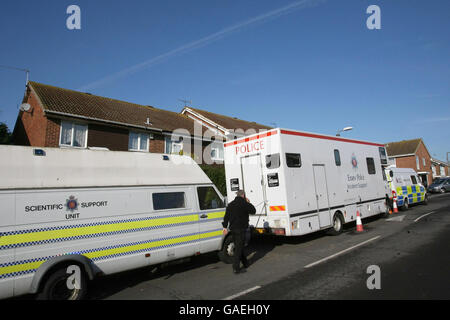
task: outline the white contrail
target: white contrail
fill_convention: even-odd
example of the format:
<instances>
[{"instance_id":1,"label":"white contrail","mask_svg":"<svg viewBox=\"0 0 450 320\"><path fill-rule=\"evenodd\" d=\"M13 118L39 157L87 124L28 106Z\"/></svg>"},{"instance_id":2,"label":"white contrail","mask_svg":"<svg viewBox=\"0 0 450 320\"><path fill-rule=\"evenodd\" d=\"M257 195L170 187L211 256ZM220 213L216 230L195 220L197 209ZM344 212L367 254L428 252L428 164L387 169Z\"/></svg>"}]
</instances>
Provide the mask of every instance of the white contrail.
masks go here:
<instances>
[{"instance_id":1,"label":"white contrail","mask_svg":"<svg viewBox=\"0 0 450 320\"><path fill-rule=\"evenodd\" d=\"M280 8L252 18L240 23L225 28L217 32L179 47L175 49L155 57L143 62L127 68L84 86L78 89L80 91L84 91L101 86L107 83L132 74L160 63L174 56L183 54L198 48L205 46L226 36L236 32L246 27L271 20L292 12L295 10L313 6L325 1L326 0L301 0Z\"/></svg>"}]
</instances>

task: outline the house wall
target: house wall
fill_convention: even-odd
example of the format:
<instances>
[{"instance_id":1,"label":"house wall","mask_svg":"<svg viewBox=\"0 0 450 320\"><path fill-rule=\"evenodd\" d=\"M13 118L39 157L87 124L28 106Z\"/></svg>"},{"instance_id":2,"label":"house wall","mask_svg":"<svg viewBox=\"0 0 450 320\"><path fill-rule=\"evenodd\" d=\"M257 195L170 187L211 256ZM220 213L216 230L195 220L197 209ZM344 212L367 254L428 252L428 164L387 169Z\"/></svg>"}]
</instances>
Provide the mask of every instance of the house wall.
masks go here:
<instances>
[{"instance_id":1,"label":"house wall","mask_svg":"<svg viewBox=\"0 0 450 320\"><path fill-rule=\"evenodd\" d=\"M399 168L411 168L418 172L427 172L427 180L428 186L433 181L431 166L431 158L428 152L422 142L420 144L416 153L414 156L402 157L396 158L396 166ZM419 156L419 170L417 167L416 160L416 156ZM423 163L423 159L425 159L425 166Z\"/></svg>"},{"instance_id":2,"label":"house wall","mask_svg":"<svg viewBox=\"0 0 450 320\"><path fill-rule=\"evenodd\" d=\"M18 145L27 146L45 147L47 131L47 119L42 108L41 108L38 100L33 92L29 91L29 93L23 102L31 105L31 109L27 112L20 112L17 121L14 131L14 144Z\"/></svg>"},{"instance_id":3,"label":"house wall","mask_svg":"<svg viewBox=\"0 0 450 320\"><path fill-rule=\"evenodd\" d=\"M107 148L112 151L128 151L129 137L129 130L121 128L112 127L95 124L88 124L88 139L87 141L88 147L100 147Z\"/></svg>"}]
</instances>

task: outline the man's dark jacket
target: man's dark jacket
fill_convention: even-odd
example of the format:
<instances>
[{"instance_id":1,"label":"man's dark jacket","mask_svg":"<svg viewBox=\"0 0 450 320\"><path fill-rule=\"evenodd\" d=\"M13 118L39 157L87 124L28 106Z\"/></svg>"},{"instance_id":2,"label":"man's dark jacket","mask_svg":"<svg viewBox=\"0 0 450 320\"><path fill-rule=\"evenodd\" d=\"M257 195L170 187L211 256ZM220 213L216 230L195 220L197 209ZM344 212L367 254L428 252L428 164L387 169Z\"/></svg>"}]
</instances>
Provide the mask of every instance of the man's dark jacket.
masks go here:
<instances>
[{"instance_id":1,"label":"man's dark jacket","mask_svg":"<svg viewBox=\"0 0 450 320\"><path fill-rule=\"evenodd\" d=\"M241 197L236 197L236 199L229 204L226 210L226 213L224 218L223 227L228 228L232 231L242 230L246 230L249 225L249 214L255 214L256 210L254 206Z\"/></svg>"}]
</instances>

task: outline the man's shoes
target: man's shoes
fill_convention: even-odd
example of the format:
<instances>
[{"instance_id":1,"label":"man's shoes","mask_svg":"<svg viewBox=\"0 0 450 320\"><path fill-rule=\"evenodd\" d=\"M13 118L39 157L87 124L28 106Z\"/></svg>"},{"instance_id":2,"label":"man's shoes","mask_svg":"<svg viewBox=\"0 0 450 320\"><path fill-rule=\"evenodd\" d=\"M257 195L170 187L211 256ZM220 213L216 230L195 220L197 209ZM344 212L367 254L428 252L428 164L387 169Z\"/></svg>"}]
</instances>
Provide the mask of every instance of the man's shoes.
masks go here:
<instances>
[{"instance_id":1,"label":"man's shoes","mask_svg":"<svg viewBox=\"0 0 450 320\"><path fill-rule=\"evenodd\" d=\"M245 273L247 270L244 268L240 268L242 269L233 269L233 273L236 274Z\"/></svg>"},{"instance_id":2,"label":"man's shoes","mask_svg":"<svg viewBox=\"0 0 450 320\"><path fill-rule=\"evenodd\" d=\"M250 265L248 261L247 261L243 262L243 264L244 268L248 268Z\"/></svg>"}]
</instances>

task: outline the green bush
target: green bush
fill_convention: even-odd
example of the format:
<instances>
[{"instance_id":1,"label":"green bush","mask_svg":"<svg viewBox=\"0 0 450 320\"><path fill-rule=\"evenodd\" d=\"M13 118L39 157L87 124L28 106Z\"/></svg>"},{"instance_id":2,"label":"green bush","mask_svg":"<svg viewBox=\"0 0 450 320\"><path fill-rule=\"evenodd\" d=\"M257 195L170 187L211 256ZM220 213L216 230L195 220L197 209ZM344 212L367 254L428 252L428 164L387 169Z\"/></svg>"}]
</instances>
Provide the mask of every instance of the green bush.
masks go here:
<instances>
[{"instance_id":1,"label":"green bush","mask_svg":"<svg viewBox=\"0 0 450 320\"><path fill-rule=\"evenodd\" d=\"M0 123L0 144L10 144L11 142L11 133L9 130L9 129L5 123Z\"/></svg>"},{"instance_id":2,"label":"green bush","mask_svg":"<svg viewBox=\"0 0 450 320\"><path fill-rule=\"evenodd\" d=\"M224 166L220 165L200 165L200 166L205 173L217 188L222 194L223 196L227 196L226 189L226 185L225 170Z\"/></svg>"}]
</instances>

